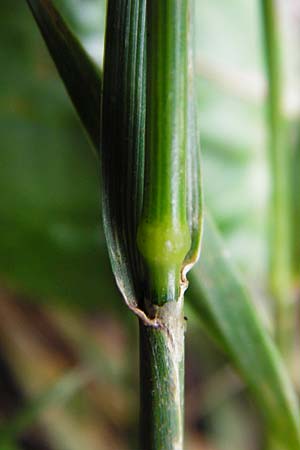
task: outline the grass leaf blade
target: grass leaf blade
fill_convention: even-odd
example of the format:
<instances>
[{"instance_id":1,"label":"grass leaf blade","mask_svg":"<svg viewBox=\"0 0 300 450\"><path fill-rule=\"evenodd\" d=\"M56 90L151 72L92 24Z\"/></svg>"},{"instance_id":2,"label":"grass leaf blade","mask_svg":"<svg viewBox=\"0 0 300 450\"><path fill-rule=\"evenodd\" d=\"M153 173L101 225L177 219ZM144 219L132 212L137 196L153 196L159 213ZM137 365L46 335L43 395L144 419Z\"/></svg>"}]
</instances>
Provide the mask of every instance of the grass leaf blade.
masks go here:
<instances>
[{"instance_id":1,"label":"grass leaf blade","mask_svg":"<svg viewBox=\"0 0 300 450\"><path fill-rule=\"evenodd\" d=\"M101 79L99 71L96 66L82 46L77 38L68 27L66 23L54 6L51 0L26 0L30 8L50 53L60 75L82 123L97 150L99 149L100 143L100 119Z\"/></svg>"},{"instance_id":2,"label":"grass leaf blade","mask_svg":"<svg viewBox=\"0 0 300 450\"><path fill-rule=\"evenodd\" d=\"M285 444L285 448L291 450L297 450L300 445L299 414L296 396L278 351L271 338L263 327L255 310L250 300L249 294L232 269L230 262L226 256L221 240L211 220L206 217L205 222L203 244L200 263L192 273L189 291L189 304L199 315L207 332L221 347L230 358L251 391L265 419L270 431L275 434L279 442Z\"/></svg>"}]
</instances>

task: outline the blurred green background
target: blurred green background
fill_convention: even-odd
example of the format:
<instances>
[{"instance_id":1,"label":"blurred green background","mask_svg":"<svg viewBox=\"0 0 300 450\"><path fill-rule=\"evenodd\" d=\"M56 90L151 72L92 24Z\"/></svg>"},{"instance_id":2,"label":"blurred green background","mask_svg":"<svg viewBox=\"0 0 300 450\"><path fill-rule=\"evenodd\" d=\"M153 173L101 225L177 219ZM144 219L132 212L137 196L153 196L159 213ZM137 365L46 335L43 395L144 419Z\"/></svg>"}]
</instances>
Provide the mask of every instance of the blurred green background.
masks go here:
<instances>
[{"instance_id":1,"label":"blurred green background","mask_svg":"<svg viewBox=\"0 0 300 450\"><path fill-rule=\"evenodd\" d=\"M113 281L106 252L101 223L99 173L98 164L24 0L1 0L0 87L0 424L0 450L74 450L137 449L138 383L137 323L125 307ZM243 274L258 301L259 311L269 311L265 300L267 261L266 240L269 179L267 165L264 99L266 88L263 65L258 1L232 0L222 4L217 0L196 1L196 34L195 38L198 104L198 115L201 137L205 202L222 231L232 260ZM260 448L260 428L255 411L242 384L213 345L203 334L196 319L188 309L186 396L187 450L256 450ZM105 12L105 2L101 0L57 0L55 4L100 66L102 61ZM297 22L293 2L281 7L287 94L285 99L287 115L292 118L298 114L299 102L295 94L298 82L294 44Z\"/></svg>"}]
</instances>

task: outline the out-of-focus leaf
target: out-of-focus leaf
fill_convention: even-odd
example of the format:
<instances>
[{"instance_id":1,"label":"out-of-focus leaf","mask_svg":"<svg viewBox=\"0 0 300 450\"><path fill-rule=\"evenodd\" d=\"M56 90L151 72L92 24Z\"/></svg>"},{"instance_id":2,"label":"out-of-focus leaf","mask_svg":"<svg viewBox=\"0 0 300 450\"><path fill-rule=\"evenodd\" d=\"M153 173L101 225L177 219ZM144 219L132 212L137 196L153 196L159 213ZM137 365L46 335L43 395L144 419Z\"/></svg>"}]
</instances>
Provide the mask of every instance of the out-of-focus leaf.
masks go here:
<instances>
[{"instance_id":1,"label":"out-of-focus leaf","mask_svg":"<svg viewBox=\"0 0 300 450\"><path fill-rule=\"evenodd\" d=\"M99 186L97 164L77 123L73 118L71 108L51 63L25 3L14 0L4 0L1 4L1 17L5 18L1 30L2 44L0 51L0 66L5 65L5 71L1 71L0 98L0 124L1 140L0 163L0 187L1 191L0 212L0 272L1 282L23 293L45 300L50 298L58 303L87 309L101 306L112 308L117 295L106 252L101 226ZM95 125L99 131L100 120L99 115Z\"/></svg>"},{"instance_id":2,"label":"out-of-focus leaf","mask_svg":"<svg viewBox=\"0 0 300 450\"><path fill-rule=\"evenodd\" d=\"M300 162L300 146L299 123L299 119L294 127L296 128L293 134L295 134L297 142L292 157L292 236L294 245L292 250L293 252L293 263L294 275L298 285L300 281L300 238L298 225L300 220L300 189L299 184Z\"/></svg>"},{"instance_id":3,"label":"out-of-focus leaf","mask_svg":"<svg viewBox=\"0 0 300 450\"><path fill-rule=\"evenodd\" d=\"M289 136L291 129L285 116L283 100L285 88L284 72L282 62L281 49L282 41L280 14L277 2L273 0L263 0L261 4L262 33L265 50L265 62L268 85L266 104L267 108L268 139L270 183L268 250L269 255L268 278L268 283L274 306L274 315L276 342L287 363L295 349L296 307L295 297L293 291L292 275L293 271L292 257L295 244L292 238L292 172L292 166L291 149L289 145Z\"/></svg>"},{"instance_id":4,"label":"out-of-focus leaf","mask_svg":"<svg viewBox=\"0 0 300 450\"><path fill-rule=\"evenodd\" d=\"M53 59L70 97L84 126L97 149L99 148L100 140L99 120L100 112L101 83L99 71L78 40L68 27L66 23L54 6L51 0L26 0L31 9Z\"/></svg>"},{"instance_id":5,"label":"out-of-focus leaf","mask_svg":"<svg viewBox=\"0 0 300 450\"><path fill-rule=\"evenodd\" d=\"M230 358L253 394L268 425L270 431L275 434L278 440L286 445L286 449L297 450L300 444L299 413L297 399L281 358L274 344L259 319L245 287L234 273L219 236L211 220L206 218L204 230L203 245L200 264L192 272L190 287L188 292L190 306L197 311L204 327L208 334L214 339Z\"/></svg>"}]
</instances>

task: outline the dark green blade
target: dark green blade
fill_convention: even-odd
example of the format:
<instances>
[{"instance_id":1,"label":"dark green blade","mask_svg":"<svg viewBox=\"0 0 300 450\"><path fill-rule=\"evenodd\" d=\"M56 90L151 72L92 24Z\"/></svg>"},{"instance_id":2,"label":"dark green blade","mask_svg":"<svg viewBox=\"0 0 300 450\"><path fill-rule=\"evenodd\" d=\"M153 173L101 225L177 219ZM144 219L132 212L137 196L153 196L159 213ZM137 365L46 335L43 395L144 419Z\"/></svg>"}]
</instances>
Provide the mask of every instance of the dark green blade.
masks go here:
<instances>
[{"instance_id":1,"label":"dark green blade","mask_svg":"<svg viewBox=\"0 0 300 450\"><path fill-rule=\"evenodd\" d=\"M145 1L127 0L108 1L107 20L105 42L105 57L103 81L102 130L102 139L101 150L102 166L103 210L104 226L111 262L118 286L128 306L136 307L141 295L140 263L136 246L137 223L140 213L142 199L144 156L145 96L144 41L145 31ZM118 14L116 19L116 9Z\"/></svg>"},{"instance_id":2,"label":"dark green blade","mask_svg":"<svg viewBox=\"0 0 300 450\"><path fill-rule=\"evenodd\" d=\"M83 125L97 150L100 145L100 119L101 80L99 71L76 37L68 27L66 23L54 6L51 0L26 0L32 12L55 64Z\"/></svg>"}]
</instances>

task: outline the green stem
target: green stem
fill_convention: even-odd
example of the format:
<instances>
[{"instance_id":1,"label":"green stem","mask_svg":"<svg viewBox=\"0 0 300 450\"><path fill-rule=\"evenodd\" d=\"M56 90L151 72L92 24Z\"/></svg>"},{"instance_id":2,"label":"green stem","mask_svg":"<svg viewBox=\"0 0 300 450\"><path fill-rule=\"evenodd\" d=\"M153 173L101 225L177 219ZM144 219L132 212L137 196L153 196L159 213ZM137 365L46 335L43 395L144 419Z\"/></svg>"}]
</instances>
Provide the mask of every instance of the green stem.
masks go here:
<instances>
[{"instance_id":1,"label":"green stem","mask_svg":"<svg viewBox=\"0 0 300 450\"><path fill-rule=\"evenodd\" d=\"M141 423L141 450L183 450L183 443L184 415L183 411L184 381L184 331L183 304L182 300L178 302L169 302L162 307L158 307L156 312L163 327L157 329L140 324L140 370L141 392L141 409L140 413Z\"/></svg>"},{"instance_id":2,"label":"green stem","mask_svg":"<svg viewBox=\"0 0 300 450\"><path fill-rule=\"evenodd\" d=\"M187 170L188 61L188 20L189 4L188 0L151 0L147 5L147 72L145 174L143 208L137 238L138 248L143 258L145 274L145 299L143 308L149 318L155 318L156 328L140 324L141 413L141 437L143 450L183 450L184 334L182 270L185 258L191 246L191 233L188 222Z\"/></svg>"},{"instance_id":3,"label":"green stem","mask_svg":"<svg viewBox=\"0 0 300 450\"><path fill-rule=\"evenodd\" d=\"M278 344L283 353L287 353L290 343L293 318L291 288L292 265L291 258L291 203L290 180L290 155L287 141L286 128L282 105L283 93L283 81L280 57L278 22L276 12L276 4L274 0L262 0L263 22L267 74L268 78L268 115L269 137L269 151L271 183L270 238L270 270L269 275L271 291L276 302L276 327L275 331Z\"/></svg>"},{"instance_id":4,"label":"green stem","mask_svg":"<svg viewBox=\"0 0 300 450\"><path fill-rule=\"evenodd\" d=\"M187 115L188 93L187 79L188 63L188 0L151 0L147 5L147 107L146 130L145 169L144 198L142 215L138 231L138 247L144 259L146 286L146 297L154 303L161 305L168 301L176 300L180 294L181 267L191 245L191 239L187 216L186 169L187 147Z\"/></svg>"}]
</instances>

